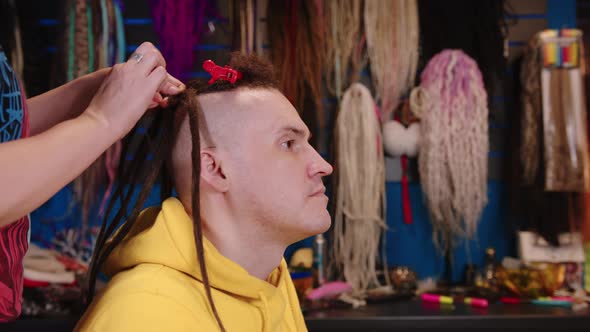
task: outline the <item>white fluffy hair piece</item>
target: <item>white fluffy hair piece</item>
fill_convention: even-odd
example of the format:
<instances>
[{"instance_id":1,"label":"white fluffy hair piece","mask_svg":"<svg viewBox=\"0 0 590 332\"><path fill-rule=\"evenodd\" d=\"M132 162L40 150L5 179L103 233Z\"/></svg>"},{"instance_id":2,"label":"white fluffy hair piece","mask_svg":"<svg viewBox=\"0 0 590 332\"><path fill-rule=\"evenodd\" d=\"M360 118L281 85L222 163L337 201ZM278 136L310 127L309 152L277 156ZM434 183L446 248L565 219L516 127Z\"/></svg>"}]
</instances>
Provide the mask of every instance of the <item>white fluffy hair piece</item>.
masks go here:
<instances>
[{"instance_id":1,"label":"white fluffy hair piece","mask_svg":"<svg viewBox=\"0 0 590 332\"><path fill-rule=\"evenodd\" d=\"M397 157L405 155L409 157L416 157L419 151L420 139L420 123L413 123L407 128L397 121L393 120L391 121L387 121L383 126L383 134L384 148L386 153L391 156Z\"/></svg>"}]
</instances>

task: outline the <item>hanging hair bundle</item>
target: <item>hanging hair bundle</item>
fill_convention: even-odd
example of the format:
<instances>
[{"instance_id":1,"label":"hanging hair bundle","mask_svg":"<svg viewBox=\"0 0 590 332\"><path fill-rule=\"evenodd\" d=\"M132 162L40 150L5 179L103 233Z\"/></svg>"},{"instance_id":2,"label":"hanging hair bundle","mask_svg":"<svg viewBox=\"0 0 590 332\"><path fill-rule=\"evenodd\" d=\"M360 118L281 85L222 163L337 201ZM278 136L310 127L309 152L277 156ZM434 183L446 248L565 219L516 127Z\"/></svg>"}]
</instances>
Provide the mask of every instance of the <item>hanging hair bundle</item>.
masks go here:
<instances>
[{"instance_id":1,"label":"hanging hair bundle","mask_svg":"<svg viewBox=\"0 0 590 332\"><path fill-rule=\"evenodd\" d=\"M268 36L270 44L270 59L277 71L281 90L293 104L312 133L313 143L317 148L317 138L323 126L324 121L322 102L322 75L324 68L323 52L317 50L324 45L324 26L321 7L316 1L292 0L285 1L270 1L267 10L267 18Z\"/></svg>"},{"instance_id":2,"label":"hanging hair bundle","mask_svg":"<svg viewBox=\"0 0 590 332\"><path fill-rule=\"evenodd\" d=\"M361 39L363 31L362 22L362 11L363 9L361 0L329 0L324 2L325 22L325 43L326 47L325 64L325 70L326 84L329 92L335 95L340 101L343 90L348 88L351 83L358 81L361 69L366 63L366 55L363 51L364 41Z\"/></svg>"},{"instance_id":3,"label":"hanging hair bundle","mask_svg":"<svg viewBox=\"0 0 590 332\"><path fill-rule=\"evenodd\" d=\"M69 81L92 72L100 68L110 66L116 63L125 61L125 41L123 17L121 13L121 4L119 0L69 0L66 6L67 10L65 19L66 27L65 49L66 69L65 80ZM114 170L117 166L119 158L120 145L118 141L94 162L90 167L74 180L74 190L76 194L76 199L81 203L82 219L81 237L86 237L89 212L97 205L96 194L104 184L108 184L102 200L103 205L110 193L114 180Z\"/></svg>"},{"instance_id":4,"label":"hanging hair bundle","mask_svg":"<svg viewBox=\"0 0 590 332\"><path fill-rule=\"evenodd\" d=\"M449 249L455 236L462 236L470 238L475 234L479 217L487 202L488 115L487 98L481 74L475 61L459 50L445 50L431 59L421 75L421 85L412 92L411 99L412 111L421 118L421 145L419 153L419 167L420 179L430 213L435 244L443 249Z\"/></svg>"},{"instance_id":5,"label":"hanging hair bundle","mask_svg":"<svg viewBox=\"0 0 590 332\"><path fill-rule=\"evenodd\" d=\"M232 48L235 51L240 51L241 53L248 54L255 52L260 53L262 44L259 38L257 24L258 26L258 9L256 6L255 0L247 0L243 1L239 0L230 0L230 23L232 26L233 35Z\"/></svg>"},{"instance_id":6,"label":"hanging hair bundle","mask_svg":"<svg viewBox=\"0 0 590 332\"><path fill-rule=\"evenodd\" d=\"M553 246L559 246L559 234L575 231L580 227L579 222L584 220L586 211L582 195L576 192L584 189L586 183L587 161L586 123L582 81L583 65L579 68L573 67L568 69L544 67L544 62L548 60L543 37L551 39L557 35L556 31L546 30L536 34L529 42L525 51L520 72L521 98L520 113L515 113L514 117L520 120L520 126L513 131L511 141L519 139L518 149L514 149L516 157L512 161L512 168L520 170L511 183L512 208L523 222L518 225L521 229L533 231ZM577 159L578 167L572 167L571 158ZM579 56L583 58L583 47L579 48Z\"/></svg>"},{"instance_id":7,"label":"hanging hair bundle","mask_svg":"<svg viewBox=\"0 0 590 332\"><path fill-rule=\"evenodd\" d=\"M395 70L393 40L395 35L393 13L394 1L386 1L366 1L365 4L364 16L367 45L367 50L370 63L371 75L373 86L376 92L376 100L380 102L382 114L389 114L394 110L396 101L394 95L395 88L394 84Z\"/></svg>"},{"instance_id":8,"label":"hanging hair bundle","mask_svg":"<svg viewBox=\"0 0 590 332\"><path fill-rule=\"evenodd\" d=\"M73 76L70 80L92 72L94 67L93 55L93 50L94 46L93 42L92 19L92 10L87 0L76 0L74 6L74 12L75 14L73 23L75 32L73 42L75 64L75 70L72 72Z\"/></svg>"},{"instance_id":9,"label":"hanging hair bundle","mask_svg":"<svg viewBox=\"0 0 590 332\"><path fill-rule=\"evenodd\" d=\"M419 35L420 37L417 0L403 0L401 1L394 1L395 6L394 11L396 13L395 18L395 29L394 44L395 56L394 60L395 66L395 75L393 79L395 80L396 93L394 101L398 103L404 96L408 95L410 91L414 86L416 77L419 58Z\"/></svg>"},{"instance_id":10,"label":"hanging hair bundle","mask_svg":"<svg viewBox=\"0 0 590 332\"><path fill-rule=\"evenodd\" d=\"M539 172L541 162L543 142L542 137L543 121L542 108L541 80L540 40L536 35L528 44L524 54L520 77L522 86L521 95L522 109L521 132L520 157L522 168L522 180L525 185L532 185L535 181Z\"/></svg>"},{"instance_id":11,"label":"hanging hair bundle","mask_svg":"<svg viewBox=\"0 0 590 332\"><path fill-rule=\"evenodd\" d=\"M407 94L414 85L419 56L418 50L419 44L419 27L417 0L399 0L395 1L381 0L365 1L364 19L368 52L371 65L371 75L376 94L376 99L381 103L382 119L386 120L399 104L403 96Z\"/></svg>"},{"instance_id":12,"label":"hanging hair bundle","mask_svg":"<svg viewBox=\"0 0 590 332\"><path fill-rule=\"evenodd\" d=\"M337 268L341 269L345 279L350 283L356 296L363 296L369 288L380 285L377 276L377 261L381 236L386 228L385 217L385 176L384 161L379 120L375 110L375 103L368 89L360 83L354 83L344 94L335 129L337 154L337 198L334 224L333 249L334 262Z\"/></svg>"},{"instance_id":13,"label":"hanging hair bundle","mask_svg":"<svg viewBox=\"0 0 590 332\"><path fill-rule=\"evenodd\" d=\"M160 49L164 57L167 61L167 71L172 75L180 78L192 69L194 57L193 47L199 43L208 7L208 1L204 0L179 0L175 1L159 0L150 0L152 16L154 20L154 27L159 38Z\"/></svg>"},{"instance_id":14,"label":"hanging hair bundle","mask_svg":"<svg viewBox=\"0 0 590 332\"><path fill-rule=\"evenodd\" d=\"M545 176L545 190L552 191L561 191L582 192L587 191L590 178L590 159L588 153L588 144L586 108L586 102L584 92L584 67L579 65L572 67L572 52L578 58L584 55L581 31L576 29L562 29L561 31L547 30L539 33L542 44L543 64L547 64L551 59L549 47L558 44L552 40L557 36L562 41L570 40L571 44L567 46L558 45L558 52L564 53L563 63L554 67L544 66L541 70L541 87L543 122L544 150ZM571 65L566 65L566 61Z\"/></svg>"}]
</instances>

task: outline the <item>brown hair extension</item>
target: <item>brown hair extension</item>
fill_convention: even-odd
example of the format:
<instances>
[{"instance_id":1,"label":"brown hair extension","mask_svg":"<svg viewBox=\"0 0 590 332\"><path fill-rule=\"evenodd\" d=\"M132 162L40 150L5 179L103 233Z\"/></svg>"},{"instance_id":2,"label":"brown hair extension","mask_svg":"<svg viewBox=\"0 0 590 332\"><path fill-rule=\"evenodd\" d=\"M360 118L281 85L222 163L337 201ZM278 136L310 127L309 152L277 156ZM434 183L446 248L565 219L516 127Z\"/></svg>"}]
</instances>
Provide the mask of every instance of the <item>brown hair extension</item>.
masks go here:
<instances>
[{"instance_id":1,"label":"brown hair extension","mask_svg":"<svg viewBox=\"0 0 590 332\"><path fill-rule=\"evenodd\" d=\"M542 136L542 107L541 84L540 55L539 51L540 45L540 39L536 36L529 41L525 51L522 63L520 77L522 86L521 95L522 108L521 129L520 159L522 167L522 177L524 185L530 185L535 182L541 161L543 141Z\"/></svg>"},{"instance_id":2,"label":"brown hair extension","mask_svg":"<svg viewBox=\"0 0 590 332\"><path fill-rule=\"evenodd\" d=\"M187 83L187 90L176 96L170 96L170 106L165 109L158 109L145 115L140 122L124 140L122 156L129 154L134 157L130 160L122 160L117 170L117 185L108 205L103 223L97 239L89 272L89 280L87 294L87 306L92 301L98 272L115 247L126 237L137 219L150 192L158 179L161 184L161 194L162 200L171 196L173 181L167 160L171 160L171 156L181 119L188 114L192 139L191 159L193 163L192 188L192 205L195 243L204 285L211 308L221 330L225 330L211 295L211 289L204 254L202 227L200 217L199 192L200 162L200 132L206 136L208 132L197 96L212 93L234 90L243 87L247 88L278 89L272 67L269 63L254 54L248 55L233 53L229 66L241 72L243 77L234 84L220 80L209 86L206 81L194 80ZM133 203L131 199L134 185L142 186L137 199ZM117 201L121 201L121 206L112 219L109 218ZM136 129L140 126L146 129L143 134ZM146 157L151 154L154 158L150 161L146 161ZM130 208L130 213L126 216Z\"/></svg>"},{"instance_id":3,"label":"brown hair extension","mask_svg":"<svg viewBox=\"0 0 590 332\"><path fill-rule=\"evenodd\" d=\"M541 62L539 49L541 44L538 34L528 44L522 60L520 72L515 71L512 78L517 84L509 88L510 92L517 90L513 98L507 98L507 106L517 111L510 115L510 122L516 124L510 128L507 141L509 145L509 157L505 166L509 176L508 197L511 216L519 230L527 230L536 232L545 240L553 246L559 246L558 235L564 232L570 232L576 229L585 212L584 202L580 199L581 195L573 192L564 192L546 191L546 157L544 128L542 111L541 68Z\"/></svg>"},{"instance_id":4,"label":"brown hair extension","mask_svg":"<svg viewBox=\"0 0 590 332\"><path fill-rule=\"evenodd\" d=\"M88 49L88 29L87 6L87 0L76 0L75 7L76 16L75 19L75 47L76 59L75 76L78 77L82 76L88 73L88 62L89 58Z\"/></svg>"},{"instance_id":5,"label":"brown hair extension","mask_svg":"<svg viewBox=\"0 0 590 332\"><path fill-rule=\"evenodd\" d=\"M294 105L312 133L312 144L317 147L319 132L323 125L322 95L323 53L320 48L324 46L324 25L321 10L315 1L290 0L286 1L269 1L267 13L268 38L271 46L270 57L273 64L277 69L281 90Z\"/></svg>"}]
</instances>

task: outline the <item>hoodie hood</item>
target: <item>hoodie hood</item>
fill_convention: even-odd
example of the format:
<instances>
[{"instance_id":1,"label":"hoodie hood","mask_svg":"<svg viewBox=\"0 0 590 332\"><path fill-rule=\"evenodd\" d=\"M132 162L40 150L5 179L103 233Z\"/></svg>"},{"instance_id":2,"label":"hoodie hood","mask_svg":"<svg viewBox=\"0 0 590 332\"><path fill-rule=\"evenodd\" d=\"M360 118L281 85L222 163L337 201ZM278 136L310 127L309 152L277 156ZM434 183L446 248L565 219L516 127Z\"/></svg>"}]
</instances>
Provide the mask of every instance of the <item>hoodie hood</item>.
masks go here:
<instances>
[{"instance_id":1,"label":"hoodie hood","mask_svg":"<svg viewBox=\"0 0 590 332\"><path fill-rule=\"evenodd\" d=\"M105 263L103 272L111 277L119 272L144 263L159 264L186 274L199 281L203 280L199 266L193 232L194 230L192 218L187 214L179 200L175 198L169 198L163 202L162 207L153 207L143 211L127 236L113 251ZM279 289L282 283L290 281L288 269L284 259L265 281L251 275L241 266L225 257L215 248L211 242L204 238L204 254L211 287L229 293L252 300L261 300L266 303L275 302L275 298L280 298Z\"/></svg>"},{"instance_id":2,"label":"hoodie hood","mask_svg":"<svg viewBox=\"0 0 590 332\"><path fill-rule=\"evenodd\" d=\"M168 198L161 206L147 209L142 212L128 234L105 261L103 272L112 277L108 284L92 304L78 324L77 331L178 331L193 327L209 331L217 330L217 322L212 313L203 284L193 233L193 221L185 211L181 202L174 198ZM265 281L251 275L242 267L222 255L211 242L204 239L204 254L213 297L222 322L228 331L269 332L280 332L307 331L294 286L284 259Z\"/></svg>"}]
</instances>

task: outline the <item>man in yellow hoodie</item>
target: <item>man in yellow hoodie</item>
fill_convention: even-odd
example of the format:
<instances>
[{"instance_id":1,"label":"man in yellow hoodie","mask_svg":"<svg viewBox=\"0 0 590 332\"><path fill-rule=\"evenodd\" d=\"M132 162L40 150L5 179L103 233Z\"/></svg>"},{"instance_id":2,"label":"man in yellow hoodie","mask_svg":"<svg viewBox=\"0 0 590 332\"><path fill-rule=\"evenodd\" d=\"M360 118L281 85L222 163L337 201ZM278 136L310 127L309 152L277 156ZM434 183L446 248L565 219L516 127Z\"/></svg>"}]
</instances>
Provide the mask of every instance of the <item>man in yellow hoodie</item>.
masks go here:
<instances>
[{"instance_id":1,"label":"man in yellow hoodie","mask_svg":"<svg viewBox=\"0 0 590 332\"><path fill-rule=\"evenodd\" d=\"M291 103L277 90L270 64L254 56L233 55L229 67L219 67L210 63L203 65L212 75L209 85L191 81L178 101L170 99L171 109L157 111L156 120L128 148L138 156L143 149L153 154L151 162L124 163L121 170L123 185L138 181L144 184L139 201L117 233L113 234L114 226L105 228L98 240L92 268L101 270L112 279L90 306L76 327L77 331L307 331L293 284L282 255L289 244L329 229L330 220L322 177L331 174L332 168L308 142L311 134ZM179 197L165 199L160 207L149 208L137 216L143 193L150 189L156 177L166 178L167 168ZM118 197L123 200L122 213L117 214L114 223L118 223L130 205L121 190Z\"/></svg>"}]
</instances>

